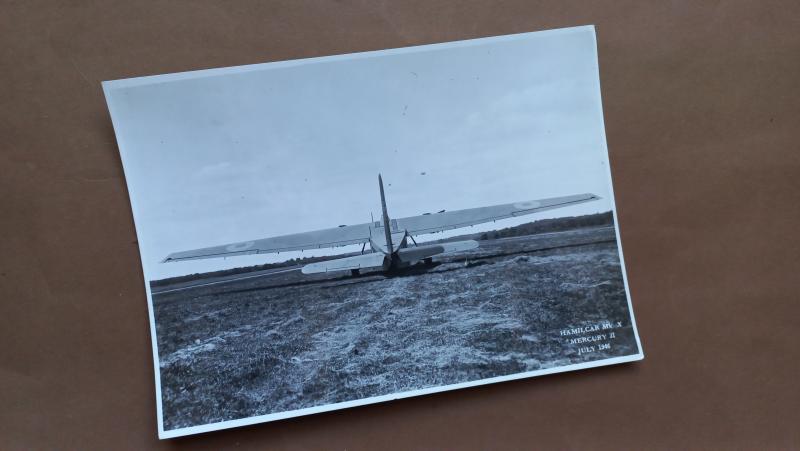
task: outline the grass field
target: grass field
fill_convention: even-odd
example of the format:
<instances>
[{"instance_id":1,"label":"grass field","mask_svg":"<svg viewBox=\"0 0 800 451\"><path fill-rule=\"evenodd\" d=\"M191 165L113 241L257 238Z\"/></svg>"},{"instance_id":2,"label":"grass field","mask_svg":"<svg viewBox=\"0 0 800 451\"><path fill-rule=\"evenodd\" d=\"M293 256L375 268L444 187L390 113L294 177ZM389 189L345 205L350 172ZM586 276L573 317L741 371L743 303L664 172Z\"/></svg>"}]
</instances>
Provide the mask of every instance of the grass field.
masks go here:
<instances>
[{"instance_id":1,"label":"grass field","mask_svg":"<svg viewBox=\"0 0 800 451\"><path fill-rule=\"evenodd\" d=\"M299 271L155 294L154 299L165 430L493 377L636 353L613 228L597 228L481 242L481 247L465 255L459 254L437 261L437 266L388 277L378 273L360 276L302 276ZM573 344L559 331L605 321L622 322L606 349L580 353L585 345Z\"/></svg>"}]
</instances>

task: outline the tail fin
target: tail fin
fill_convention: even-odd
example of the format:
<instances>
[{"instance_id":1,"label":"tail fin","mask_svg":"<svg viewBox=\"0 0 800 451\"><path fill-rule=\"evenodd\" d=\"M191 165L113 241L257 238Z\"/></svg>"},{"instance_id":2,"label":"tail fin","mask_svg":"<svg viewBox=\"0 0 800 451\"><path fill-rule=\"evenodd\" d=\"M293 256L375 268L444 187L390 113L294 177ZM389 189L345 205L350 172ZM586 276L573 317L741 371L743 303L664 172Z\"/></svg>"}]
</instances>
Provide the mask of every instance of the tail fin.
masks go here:
<instances>
[{"instance_id":1,"label":"tail fin","mask_svg":"<svg viewBox=\"0 0 800 451\"><path fill-rule=\"evenodd\" d=\"M381 175L379 173L379 184L381 200L382 208L382 217L386 241L387 249L390 253L393 248L391 237L391 229L390 220L388 215L384 192L384 189Z\"/></svg>"}]
</instances>

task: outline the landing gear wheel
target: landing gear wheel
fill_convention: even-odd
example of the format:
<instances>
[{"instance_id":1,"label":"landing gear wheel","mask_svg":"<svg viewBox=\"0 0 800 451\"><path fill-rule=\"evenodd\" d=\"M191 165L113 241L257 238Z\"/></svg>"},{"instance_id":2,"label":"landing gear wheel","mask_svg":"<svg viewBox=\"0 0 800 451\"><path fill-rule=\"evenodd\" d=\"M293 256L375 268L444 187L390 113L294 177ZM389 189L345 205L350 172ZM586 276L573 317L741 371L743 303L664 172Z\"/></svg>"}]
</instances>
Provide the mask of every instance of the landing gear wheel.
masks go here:
<instances>
[{"instance_id":1,"label":"landing gear wheel","mask_svg":"<svg viewBox=\"0 0 800 451\"><path fill-rule=\"evenodd\" d=\"M356 276L360 275L360 270L358 269L351 269L351 276Z\"/></svg>"},{"instance_id":2,"label":"landing gear wheel","mask_svg":"<svg viewBox=\"0 0 800 451\"><path fill-rule=\"evenodd\" d=\"M432 257L427 257L429 258L424 258L423 262L425 266L432 266L433 264L433 262Z\"/></svg>"}]
</instances>

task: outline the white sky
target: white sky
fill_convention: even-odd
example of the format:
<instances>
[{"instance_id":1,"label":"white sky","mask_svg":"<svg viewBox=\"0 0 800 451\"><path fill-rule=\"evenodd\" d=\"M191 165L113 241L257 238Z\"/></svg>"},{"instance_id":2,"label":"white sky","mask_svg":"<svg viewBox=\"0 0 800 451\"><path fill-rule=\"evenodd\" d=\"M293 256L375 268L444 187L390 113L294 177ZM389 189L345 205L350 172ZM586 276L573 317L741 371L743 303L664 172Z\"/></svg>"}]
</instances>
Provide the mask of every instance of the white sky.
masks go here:
<instances>
[{"instance_id":1,"label":"white sky","mask_svg":"<svg viewBox=\"0 0 800 451\"><path fill-rule=\"evenodd\" d=\"M593 27L569 29L357 55L250 66L108 83L106 89L130 191L147 280L283 260L300 255L316 255L326 252L282 253L278 256L261 255L161 264L160 260L172 252L368 221L381 212L376 174L383 174L390 217L396 217L589 192L603 196L603 200L453 232L449 235L506 227L543 218L595 213L612 209Z\"/></svg>"}]
</instances>

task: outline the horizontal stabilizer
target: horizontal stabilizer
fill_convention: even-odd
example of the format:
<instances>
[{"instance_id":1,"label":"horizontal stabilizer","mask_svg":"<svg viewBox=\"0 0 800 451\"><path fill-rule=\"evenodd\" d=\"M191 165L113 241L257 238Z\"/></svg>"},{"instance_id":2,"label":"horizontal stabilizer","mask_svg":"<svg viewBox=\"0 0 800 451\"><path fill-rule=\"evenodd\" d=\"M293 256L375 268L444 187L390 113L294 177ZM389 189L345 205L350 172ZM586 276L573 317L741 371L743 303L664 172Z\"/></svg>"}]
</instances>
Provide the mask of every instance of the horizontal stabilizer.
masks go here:
<instances>
[{"instance_id":1,"label":"horizontal stabilizer","mask_svg":"<svg viewBox=\"0 0 800 451\"><path fill-rule=\"evenodd\" d=\"M314 263L309 264L304 266L301 271L305 274L323 273L334 271L344 271L358 269L384 267L385 257L383 253L376 252L367 254L359 255Z\"/></svg>"},{"instance_id":2,"label":"horizontal stabilizer","mask_svg":"<svg viewBox=\"0 0 800 451\"><path fill-rule=\"evenodd\" d=\"M403 262L409 263L417 261L437 255L458 252L478 248L479 242L472 240L449 242L430 245L425 245L400 249L397 253L399 259Z\"/></svg>"},{"instance_id":3,"label":"horizontal stabilizer","mask_svg":"<svg viewBox=\"0 0 800 451\"><path fill-rule=\"evenodd\" d=\"M447 242L440 244L444 249L444 253L454 253L477 248L480 244L474 240L466 240L464 241Z\"/></svg>"}]
</instances>

